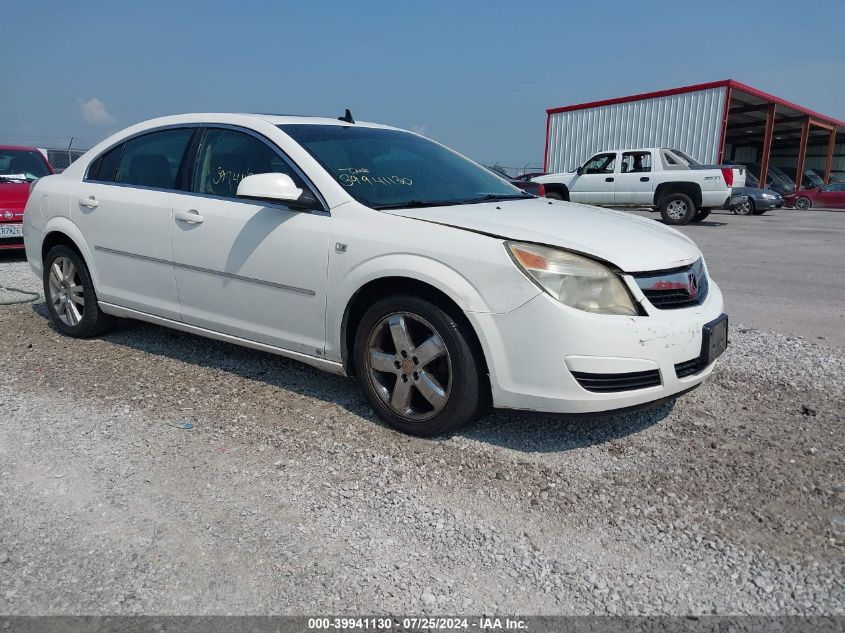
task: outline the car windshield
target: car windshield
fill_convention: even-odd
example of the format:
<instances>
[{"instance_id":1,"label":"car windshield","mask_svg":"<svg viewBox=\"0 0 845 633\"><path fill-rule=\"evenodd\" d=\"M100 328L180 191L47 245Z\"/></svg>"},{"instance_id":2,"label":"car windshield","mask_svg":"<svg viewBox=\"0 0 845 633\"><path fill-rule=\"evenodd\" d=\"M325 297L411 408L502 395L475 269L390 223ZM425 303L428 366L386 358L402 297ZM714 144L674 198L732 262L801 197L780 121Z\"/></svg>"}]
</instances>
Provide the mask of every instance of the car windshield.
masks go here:
<instances>
[{"instance_id":1,"label":"car windshield","mask_svg":"<svg viewBox=\"0 0 845 633\"><path fill-rule=\"evenodd\" d=\"M776 175L783 184L788 188L795 189L795 182L784 172L776 166L769 166L769 171Z\"/></svg>"},{"instance_id":2,"label":"car windshield","mask_svg":"<svg viewBox=\"0 0 845 633\"><path fill-rule=\"evenodd\" d=\"M341 125L284 124L279 127L307 150L350 195L363 204L375 209L469 204L486 201L529 198L533 197L443 146L414 134L397 130Z\"/></svg>"},{"instance_id":3,"label":"car windshield","mask_svg":"<svg viewBox=\"0 0 845 633\"><path fill-rule=\"evenodd\" d=\"M10 149L0 149L0 181L6 181L12 179L33 180L51 174L42 154L36 150Z\"/></svg>"},{"instance_id":4,"label":"car windshield","mask_svg":"<svg viewBox=\"0 0 845 633\"><path fill-rule=\"evenodd\" d=\"M812 171L806 171L804 174L806 181L807 185L816 188L824 186L824 180L819 175ZM803 188L807 188L806 186Z\"/></svg>"},{"instance_id":5,"label":"car windshield","mask_svg":"<svg viewBox=\"0 0 845 633\"><path fill-rule=\"evenodd\" d=\"M775 171L770 167L766 178L775 186L778 186L786 190L790 190L794 189L794 183L791 183L791 179L786 179Z\"/></svg>"}]
</instances>

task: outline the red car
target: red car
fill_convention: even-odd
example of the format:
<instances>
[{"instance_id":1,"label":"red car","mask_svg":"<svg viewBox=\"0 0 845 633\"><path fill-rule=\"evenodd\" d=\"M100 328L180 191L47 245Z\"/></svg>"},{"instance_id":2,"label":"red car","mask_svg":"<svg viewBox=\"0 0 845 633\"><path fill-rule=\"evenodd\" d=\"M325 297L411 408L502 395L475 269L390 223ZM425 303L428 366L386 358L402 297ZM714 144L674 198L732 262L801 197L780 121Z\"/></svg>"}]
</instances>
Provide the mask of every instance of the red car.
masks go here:
<instances>
[{"instance_id":1,"label":"red car","mask_svg":"<svg viewBox=\"0 0 845 633\"><path fill-rule=\"evenodd\" d=\"M811 189L803 189L793 194L786 197L785 204L800 210L805 210L812 207L829 208L845 208L845 183L832 183L822 187Z\"/></svg>"},{"instance_id":2,"label":"red car","mask_svg":"<svg viewBox=\"0 0 845 633\"><path fill-rule=\"evenodd\" d=\"M53 174L54 170L42 152L33 147L4 146L0 144L0 249L23 249L22 222L23 214L32 181L44 176Z\"/></svg>"}]
</instances>

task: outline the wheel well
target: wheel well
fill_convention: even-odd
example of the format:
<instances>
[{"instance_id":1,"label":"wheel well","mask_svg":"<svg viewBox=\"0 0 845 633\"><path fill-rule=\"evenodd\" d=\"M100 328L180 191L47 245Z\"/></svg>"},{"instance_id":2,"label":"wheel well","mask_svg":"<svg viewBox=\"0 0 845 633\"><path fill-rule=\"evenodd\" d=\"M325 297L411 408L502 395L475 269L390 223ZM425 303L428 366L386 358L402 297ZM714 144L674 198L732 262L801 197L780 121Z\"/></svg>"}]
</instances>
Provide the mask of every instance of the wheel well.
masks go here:
<instances>
[{"instance_id":1,"label":"wheel well","mask_svg":"<svg viewBox=\"0 0 845 633\"><path fill-rule=\"evenodd\" d=\"M562 195L565 201L569 201L569 192L568 188L564 185L560 184L548 183L550 184L543 183L544 188L546 193L554 192Z\"/></svg>"},{"instance_id":2,"label":"wheel well","mask_svg":"<svg viewBox=\"0 0 845 633\"><path fill-rule=\"evenodd\" d=\"M42 262L45 260L48 253L52 248L58 245L63 244L68 246L74 250L82 257L82 253L72 239L64 233L58 231L54 231L47 234L42 242L41 257Z\"/></svg>"},{"instance_id":3,"label":"wheel well","mask_svg":"<svg viewBox=\"0 0 845 633\"><path fill-rule=\"evenodd\" d=\"M386 277L369 282L360 288L351 299L345 310L341 327L342 359L344 367L348 375L354 375L354 365L352 358L356 333L362 317L373 303L389 295L407 294L422 298L436 305L450 315L457 322L465 324L472 337L469 343L483 364L482 370L486 375L488 371L484 353L474 329L461 308L447 295L433 286L415 279L403 277Z\"/></svg>"},{"instance_id":4,"label":"wheel well","mask_svg":"<svg viewBox=\"0 0 845 633\"><path fill-rule=\"evenodd\" d=\"M702 201L702 195L700 186L696 183L692 182L671 182L669 183L662 183L656 188L654 196L654 206L659 207L663 198L669 194L680 193L689 196L697 208L700 208Z\"/></svg>"}]
</instances>

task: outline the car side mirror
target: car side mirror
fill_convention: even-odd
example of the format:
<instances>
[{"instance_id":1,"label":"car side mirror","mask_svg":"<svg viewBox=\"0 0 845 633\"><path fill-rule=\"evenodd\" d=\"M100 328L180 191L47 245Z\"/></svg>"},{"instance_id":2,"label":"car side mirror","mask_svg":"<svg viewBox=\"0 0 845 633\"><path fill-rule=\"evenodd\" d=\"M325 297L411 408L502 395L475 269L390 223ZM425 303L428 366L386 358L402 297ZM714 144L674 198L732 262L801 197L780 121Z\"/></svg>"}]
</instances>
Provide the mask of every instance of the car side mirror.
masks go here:
<instances>
[{"instance_id":1,"label":"car side mirror","mask_svg":"<svg viewBox=\"0 0 845 633\"><path fill-rule=\"evenodd\" d=\"M586 171L584 167L583 166L579 166L576 171L577 175L583 175L585 172Z\"/></svg>"},{"instance_id":2,"label":"car side mirror","mask_svg":"<svg viewBox=\"0 0 845 633\"><path fill-rule=\"evenodd\" d=\"M293 208L306 209L314 209L316 201L313 196L296 186L292 178L286 174L280 173L261 173L247 176L240 181L236 193L237 197L242 198L282 203Z\"/></svg>"}]
</instances>

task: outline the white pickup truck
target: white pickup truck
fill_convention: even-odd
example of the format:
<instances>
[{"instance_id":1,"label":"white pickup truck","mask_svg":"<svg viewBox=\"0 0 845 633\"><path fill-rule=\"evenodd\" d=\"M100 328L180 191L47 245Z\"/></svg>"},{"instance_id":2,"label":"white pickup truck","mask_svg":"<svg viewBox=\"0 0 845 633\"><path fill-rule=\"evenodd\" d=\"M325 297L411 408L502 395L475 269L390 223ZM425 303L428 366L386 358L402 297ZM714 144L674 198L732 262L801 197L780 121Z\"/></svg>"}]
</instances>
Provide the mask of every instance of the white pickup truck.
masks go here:
<instances>
[{"instance_id":1,"label":"white pickup truck","mask_svg":"<svg viewBox=\"0 0 845 633\"><path fill-rule=\"evenodd\" d=\"M745 168L737 165L702 165L679 150L664 148L645 148L602 151L588 160L574 172L555 173L534 177L532 181L543 184L546 197L598 205L650 207L659 211L667 224L680 225L703 220L713 208L724 208L730 200L732 187L742 187L745 183Z\"/></svg>"}]
</instances>

